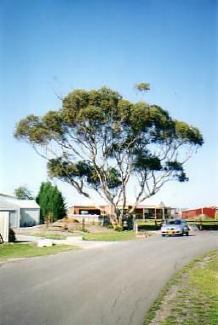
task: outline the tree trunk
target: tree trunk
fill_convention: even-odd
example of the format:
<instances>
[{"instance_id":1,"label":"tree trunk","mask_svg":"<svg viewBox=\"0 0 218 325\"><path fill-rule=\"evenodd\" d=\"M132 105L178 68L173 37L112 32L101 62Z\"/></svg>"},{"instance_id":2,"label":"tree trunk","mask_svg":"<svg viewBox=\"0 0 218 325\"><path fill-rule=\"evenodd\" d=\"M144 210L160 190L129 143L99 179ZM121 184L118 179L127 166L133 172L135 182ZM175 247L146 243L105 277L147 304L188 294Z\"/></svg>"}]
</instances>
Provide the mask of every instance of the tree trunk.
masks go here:
<instances>
[{"instance_id":1,"label":"tree trunk","mask_svg":"<svg viewBox=\"0 0 218 325\"><path fill-rule=\"evenodd\" d=\"M111 205L111 210L109 216L108 214L111 223L114 229L117 230L118 230L119 227L119 230L122 230L122 221L121 219L118 211L114 205Z\"/></svg>"}]
</instances>

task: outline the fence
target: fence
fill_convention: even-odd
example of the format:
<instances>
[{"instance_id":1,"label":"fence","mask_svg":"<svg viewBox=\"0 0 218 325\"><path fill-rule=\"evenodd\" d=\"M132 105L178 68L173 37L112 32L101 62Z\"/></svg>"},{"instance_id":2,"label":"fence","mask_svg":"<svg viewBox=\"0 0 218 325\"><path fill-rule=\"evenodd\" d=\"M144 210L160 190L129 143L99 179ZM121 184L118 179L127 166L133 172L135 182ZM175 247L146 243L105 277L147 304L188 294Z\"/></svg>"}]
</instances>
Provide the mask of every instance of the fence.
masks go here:
<instances>
[{"instance_id":1,"label":"fence","mask_svg":"<svg viewBox=\"0 0 218 325\"><path fill-rule=\"evenodd\" d=\"M139 219L135 219L134 226L135 231L138 232L139 230L144 231L154 230L158 230L160 229L163 222L163 220L161 219L147 219L143 220ZM186 220L186 222L190 225L194 225L200 230L218 230L218 220Z\"/></svg>"},{"instance_id":2,"label":"fence","mask_svg":"<svg viewBox=\"0 0 218 325\"><path fill-rule=\"evenodd\" d=\"M186 221L189 225L193 225L198 226L196 227L200 230L218 230L218 220L186 220Z\"/></svg>"}]
</instances>

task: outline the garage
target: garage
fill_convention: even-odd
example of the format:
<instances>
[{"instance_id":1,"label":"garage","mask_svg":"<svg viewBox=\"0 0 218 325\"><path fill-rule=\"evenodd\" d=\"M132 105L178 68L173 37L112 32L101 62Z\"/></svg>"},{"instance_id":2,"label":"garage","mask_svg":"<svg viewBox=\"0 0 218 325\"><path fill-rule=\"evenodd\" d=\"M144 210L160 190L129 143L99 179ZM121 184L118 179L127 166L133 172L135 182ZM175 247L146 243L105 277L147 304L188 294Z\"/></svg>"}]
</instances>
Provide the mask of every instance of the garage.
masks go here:
<instances>
[{"instance_id":1,"label":"garage","mask_svg":"<svg viewBox=\"0 0 218 325\"><path fill-rule=\"evenodd\" d=\"M0 243L7 242L8 242L9 238L9 211L0 211Z\"/></svg>"},{"instance_id":2,"label":"garage","mask_svg":"<svg viewBox=\"0 0 218 325\"><path fill-rule=\"evenodd\" d=\"M9 225L10 228L29 227L39 224L40 218L40 208L38 204L37 204L35 200L20 200L13 196L8 195L0 193L0 212L7 212L8 215Z\"/></svg>"}]
</instances>

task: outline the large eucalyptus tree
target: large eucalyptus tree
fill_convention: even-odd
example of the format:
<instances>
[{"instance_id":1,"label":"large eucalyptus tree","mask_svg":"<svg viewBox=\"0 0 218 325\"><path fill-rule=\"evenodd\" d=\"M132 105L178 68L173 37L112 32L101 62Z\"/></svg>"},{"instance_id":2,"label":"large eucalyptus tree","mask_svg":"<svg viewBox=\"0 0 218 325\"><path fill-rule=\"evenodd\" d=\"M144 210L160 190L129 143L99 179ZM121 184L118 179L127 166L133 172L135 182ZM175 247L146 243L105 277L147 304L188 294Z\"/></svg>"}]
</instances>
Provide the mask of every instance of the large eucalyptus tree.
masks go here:
<instances>
[{"instance_id":1,"label":"large eucalyptus tree","mask_svg":"<svg viewBox=\"0 0 218 325\"><path fill-rule=\"evenodd\" d=\"M50 111L42 117L30 115L20 121L17 125L15 135L17 139L24 140L31 144L36 151L48 161L47 166L50 177L54 177L70 184L83 196L90 197L90 189L94 190L106 201L112 206L111 220L113 224L119 223L117 207L121 205L124 209L128 199L128 188L132 178L138 184L131 210L131 213L136 205L157 193L165 183L174 180L183 182L188 180L184 170L184 164L192 155L195 149L203 144L203 138L198 129L184 122L173 119L167 111L156 105L139 102L133 103L124 98L117 92L104 87L100 89L87 91L82 89L78 89L71 92L63 99L61 108L56 111ZM149 84L141 83L136 86L140 91L146 91L150 88Z\"/></svg>"}]
</instances>

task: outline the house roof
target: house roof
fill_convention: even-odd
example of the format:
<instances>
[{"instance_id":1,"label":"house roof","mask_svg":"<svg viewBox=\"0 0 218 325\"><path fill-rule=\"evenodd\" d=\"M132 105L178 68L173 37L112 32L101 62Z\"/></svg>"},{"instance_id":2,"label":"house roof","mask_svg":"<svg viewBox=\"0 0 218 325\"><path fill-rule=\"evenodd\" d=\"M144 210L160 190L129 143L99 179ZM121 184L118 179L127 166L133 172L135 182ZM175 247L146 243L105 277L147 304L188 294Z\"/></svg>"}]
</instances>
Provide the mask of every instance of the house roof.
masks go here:
<instances>
[{"instance_id":1,"label":"house roof","mask_svg":"<svg viewBox=\"0 0 218 325\"><path fill-rule=\"evenodd\" d=\"M196 211L196 210L207 209L213 209L218 210L218 207L216 206L201 206L201 207L186 209L188 208L184 209L183 208L183 212Z\"/></svg>"},{"instance_id":2,"label":"house roof","mask_svg":"<svg viewBox=\"0 0 218 325\"><path fill-rule=\"evenodd\" d=\"M0 193L0 197L11 198L17 199L15 198L17 197L13 195L3 194L5 193Z\"/></svg>"},{"instance_id":3,"label":"house roof","mask_svg":"<svg viewBox=\"0 0 218 325\"><path fill-rule=\"evenodd\" d=\"M0 210L14 210L19 209L19 206L11 202L9 202L0 196Z\"/></svg>"},{"instance_id":4,"label":"house roof","mask_svg":"<svg viewBox=\"0 0 218 325\"><path fill-rule=\"evenodd\" d=\"M79 204L71 206L70 205L70 209L74 208L87 209L101 209L108 208L111 206L106 204L104 205L90 205L86 204L78 205ZM136 206L136 209L155 209L153 208L160 209L165 208L172 209L171 207L167 206L166 207L162 201L160 204L146 205L141 204ZM132 206L132 204L128 204L130 203L126 204L126 207ZM118 208L120 208L123 206L119 205L118 204Z\"/></svg>"},{"instance_id":5,"label":"house roof","mask_svg":"<svg viewBox=\"0 0 218 325\"><path fill-rule=\"evenodd\" d=\"M15 197L3 194L0 193L0 210L12 210L21 208L32 209L40 208L38 204L37 204L35 200L20 200Z\"/></svg>"},{"instance_id":6,"label":"house roof","mask_svg":"<svg viewBox=\"0 0 218 325\"><path fill-rule=\"evenodd\" d=\"M21 207L19 208L39 208L39 206L36 202L35 200L17 200L17 204Z\"/></svg>"}]
</instances>

